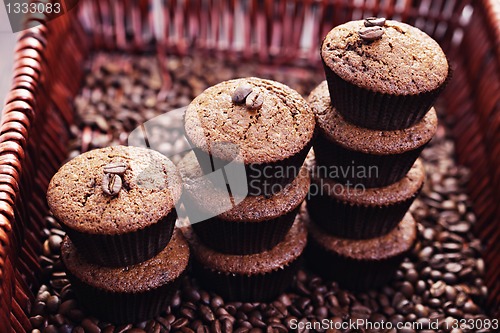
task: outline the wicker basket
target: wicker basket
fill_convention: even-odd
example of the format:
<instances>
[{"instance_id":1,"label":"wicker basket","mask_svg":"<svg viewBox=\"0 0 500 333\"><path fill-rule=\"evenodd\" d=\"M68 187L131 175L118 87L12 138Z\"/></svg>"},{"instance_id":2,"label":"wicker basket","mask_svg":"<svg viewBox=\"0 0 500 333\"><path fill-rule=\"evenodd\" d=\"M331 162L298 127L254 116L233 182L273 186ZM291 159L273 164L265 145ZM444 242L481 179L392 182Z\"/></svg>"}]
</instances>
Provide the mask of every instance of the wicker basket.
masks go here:
<instances>
[{"instance_id":1,"label":"wicker basket","mask_svg":"<svg viewBox=\"0 0 500 333\"><path fill-rule=\"evenodd\" d=\"M12 87L3 110L0 141L0 332L24 332L30 330L29 314L40 269L37 257L41 250L42 231L46 212L45 192L50 178L66 158L69 129L75 117L71 102L80 87L83 71L81 65L92 50L105 50L125 52L139 52L161 50L182 55L193 48L231 59L257 58L263 63L273 66L319 66L318 42L334 26L349 20L375 15L398 19L417 26L438 40L451 60L455 74L442 99L455 137L459 162L472 170L469 191L477 217L476 231L487 247L484 257L488 266L486 282L490 289L489 311L497 312L500 301L500 113L500 3L496 0L405 0L369 1L317 0L249 0L245 1L219 0L161 1L163 7L159 9L160 1L134 0L81 0L77 6L67 14L21 33L16 49L16 58Z\"/></svg>"}]
</instances>

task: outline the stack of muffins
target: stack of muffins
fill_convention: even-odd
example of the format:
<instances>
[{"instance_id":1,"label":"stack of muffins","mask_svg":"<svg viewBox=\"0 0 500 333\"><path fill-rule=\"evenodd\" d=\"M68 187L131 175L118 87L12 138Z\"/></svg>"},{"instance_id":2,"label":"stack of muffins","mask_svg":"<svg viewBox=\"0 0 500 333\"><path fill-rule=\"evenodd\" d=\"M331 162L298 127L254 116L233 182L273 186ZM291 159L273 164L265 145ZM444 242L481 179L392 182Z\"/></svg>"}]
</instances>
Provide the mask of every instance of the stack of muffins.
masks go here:
<instances>
[{"instance_id":1,"label":"stack of muffins","mask_svg":"<svg viewBox=\"0 0 500 333\"><path fill-rule=\"evenodd\" d=\"M310 237L309 261L314 269L327 276L335 279L344 287L361 290L379 286L387 282L395 272L399 263L412 248L416 238L416 223L407 211L422 187L425 177L422 162L416 159L437 130L437 117L432 105L447 81L449 74L447 59L437 43L418 29L405 24L380 18L369 18L364 20L354 21L338 26L329 32L322 44L321 53L327 80L319 85L309 96L309 102L316 117L318 135L314 144L315 159L311 160L311 191L304 216L308 220Z\"/></svg>"},{"instance_id":2,"label":"stack of muffins","mask_svg":"<svg viewBox=\"0 0 500 333\"><path fill-rule=\"evenodd\" d=\"M283 84L257 78L245 78L223 82L209 88L191 102L185 113L185 126L186 136L194 150L185 156L178 165L184 184L183 202L190 221L190 226L184 230L192 249L195 273L205 288L216 291L227 300L258 301L272 299L290 285L306 244L307 236L305 227L297 214L308 192L310 183L309 175L303 163L312 143L315 125L314 115L305 100L296 92Z\"/></svg>"},{"instance_id":3,"label":"stack of muffins","mask_svg":"<svg viewBox=\"0 0 500 333\"><path fill-rule=\"evenodd\" d=\"M174 227L177 216L175 206L181 197L182 185L179 172L172 162L159 153L148 149L133 147L116 146L91 151L78 156L67 163L56 173L49 184L47 200L53 214L67 234L61 246L61 257L77 297L88 310L103 319L117 323L141 321L155 316L167 305L170 298L177 289L181 277L187 268L189 260L189 247L181 232Z\"/></svg>"}]
</instances>

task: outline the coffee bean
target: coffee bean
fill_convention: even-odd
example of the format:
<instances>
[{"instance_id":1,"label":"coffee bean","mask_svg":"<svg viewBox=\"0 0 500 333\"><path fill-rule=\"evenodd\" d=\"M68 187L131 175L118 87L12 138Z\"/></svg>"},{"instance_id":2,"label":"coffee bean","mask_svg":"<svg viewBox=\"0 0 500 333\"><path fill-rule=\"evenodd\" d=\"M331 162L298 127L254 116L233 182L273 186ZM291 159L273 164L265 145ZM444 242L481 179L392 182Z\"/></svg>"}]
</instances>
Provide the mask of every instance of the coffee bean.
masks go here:
<instances>
[{"instance_id":1,"label":"coffee bean","mask_svg":"<svg viewBox=\"0 0 500 333\"><path fill-rule=\"evenodd\" d=\"M86 333L101 333L101 330L98 325L91 320L87 318L86 317L83 321L82 319L81 326L84 328L85 332Z\"/></svg>"},{"instance_id":2,"label":"coffee bean","mask_svg":"<svg viewBox=\"0 0 500 333\"><path fill-rule=\"evenodd\" d=\"M241 327L237 329L233 332L236 333L247 333L251 330L249 328L245 327Z\"/></svg>"},{"instance_id":3,"label":"coffee bean","mask_svg":"<svg viewBox=\"0 0 500 333\"><path fill-rule=\"evenodd\" d=\"M366 28L367 27L380 26L381 27L385 25L386 19L381 17L382 18L373 17L369 17L364 20L364 24Z\"/></svg>"},{"instance_id":4,"label":"coffee bean","mask_svg":"<svg viewBox=\"0 0 500 333\"><path fill-rule=\"evenodd\" d=\"M432 285L430 291L432 296L436 297L440 297L445 292L446 288L446 284L442 281L438 281Z\"/></svg>"},{"instance_id":5,"label":"coffee bean","mask_svg":"<svg viewBox=\"0 0 500 333\"><path fill-rule=\"evenodd\" d=\"M445 267L446 270L452 273L457 273L461 271L463 267L460 264L456 263L447 263Z\"/></svg>"},{"instance_id":6,"label":"coffee bean","mask_svg":"<svg viewBox=\"0 0 500 333\"><path fill-rule=\"evenodd\" d=\"M454 232L461 233L467 233L470 229L470 224L465 222L461 222L454 225L449 226L449 230Z\"/></svg>"},{"instance_id":7,"label":"coffee bean","mask_svg":"<svg viewBox=\"0 0 500 333\"><path fill-rule=\"evenodd\" d=\"M251 323L246 320L239 320L239 322L240 326L245 327L251 329L252 327Z\"/></svg>"},{"instance_id":8,"label":"coffee bean","mask_svg":"<svg viewBox=\"0 0 500 333\"><path fill-rule=\"evenodd\" d=\"M115 174L109 173L105 173L102 179L102 189L104 193L110 196L114 196L118 194L122 186L122 180L120 176Z\"/></svg>"},{"instance_id":9,"label":"coffee bean","mask_svg":"<svg viewBox=\"0 0 500 333\"><path fill-rule=\"evenodd\" d=\"M211 306L213 310L215 310L220 307L224 305L224 303L223 299L219 296L214 296L216 297L212 297L210 301L210 306Z\"/></svg>"},{"instance_id":10,"label":"coffee bean","mask_svg":"<svg viewBox=\"0 0 500 333\"><path fill-rule=\"evenodd\" d=\"M205 305L201 305L200 310L201 310L201 314L204 320L210 322L215 320L215 317L212 311L209 307Z\"/></svg>"},{"instance_id":11,"label":"coffee bean","mask_svg":"<svg viewBox=\"0 0 500 333\"><path fill-rule=\"evenodd\" d=\"M195 313L193 309L187 308L182 308L180 312L181 314L182 315L188 319L194 319L195 317Z\"/></svg>"},{"instance_id":12,"label":"coffee bean","mask_svg":"<svg viewBox=\"0 0 500 333\"><path fill-rule=\"evenodd\" d=\"M430 325L430 320L427 318L420 318L416 320L416 324L417 322L420 328L421 327L423 329L429 329Z\"/></svg>"},{"instance_id":13,"label":"coffee bean","mask_svg":"<svg viewBox=\"0 0 500 333\"><path fill-rule=\"evenodd\" d=\"M412 297L415 291L413 286L410 282L406 281L405 281L401 284L400 289L402 293L403 293L405 297L409 298Z\"/></svg>"},{"instance_id":14,"label":"coffee bean","mask_svg":"<svg viewBox=\"0 0 500 333\"><path fill-rule=\"evenodd\" d=\"M282 324L278 323L275 324L272 324L270 327L275 331L273 332L284 333L289 332L286 326Z\"/></svg>"},{"instance_id":15,"label":"coffee bean","mask_svg":"<svg viewBox=\"0 0 500 333\"><path fill-rule=\"evenodd\" d=\"M171 327L174 329L179 329L187 325L188 325L189 322L188 319L184 318L179 318L172 323Z\"/></svg>"},{"instance_id":16,"label":"coffee bean","mask_svg":"<svg viewBox=\"0 0 500 333\"><path fill-rule=\"evenodd\" d=\"M474 314L478 313L480 310L478 306L471 301L467 301L463 307L464 312Z\"/></svg>"},{"instance_id":17,"label":"coffee bean","mask_svg":"<svg viewBox=\"0 0 500 333\"><path fill-rule=\"evenodd\" d=\"M46 319L42 316L41 315L37 315L35 316L30 318L29 320L33 328L41 328L44 324Z\"/></svg>"},{"instance_id":18,"label":"coffee bean","mask_svg":"<svg viewBox=\"0 0 500 333\"><path fill-rule=\"evenodd\" d=\"M231 97L232 97L232 101L237 104L244 103L248 96L252 93L253 89L251 85L247 83L243 83L238 86L233 93Z\"/></svg>"},{"instance_id":19,"label":"coffee bean","mask_svg":"<svg viewBox=\"0 0 500 333\"><path fill-rule=\"evenodd\" d=\"M425 291L427 287L425 281L421 280L420 280L418 281L417 281L415 290L417 294L421 294Z\"/></svg>"},{"instance_id":20,"label":"coffee bean","mask_svg":"<svg viewBox=\"0 0 500 333\"><path fill-rule=\"evenodd\" d=\"M63 240L61 236L57 235L51 235L48 240L51 253L58 254L60 250L60 246L62 241Z\"/></svg>"},{"instance_id":21,"label":"coffee bean","mask_svg":"<svg viewBox=\"0 0 500 333\"><path fill-rule=\"evenodd\" d=\"M395 311L394 307L388 306L383 308L383 313L388 316L391 316L395 314L396 313L396 309Z\"/></svg>"},{"instance_id":22,"label":"coffee bean","mask_svg":"<svg viewBox=\"0 0 500 333\"><path fill-rule=\"evenodd\" d=\"M56 326L52 325L50 325L46 326L43 330L43 333L58 333L58 328L57 330Z\"/></svg>"},{"instance_id":23,"label":"coffee bean","mask_svg":"<svg viewBox=\"0 0 500 333\"><path fill-rule=\"evenodd\" d=\"M127 169L128 167L127 163L123 162L115 162L105 165L103 168L104 173L114 174L119 175L123 175Z\"/></svg>"},{"instance_id":24,"label":"coffee bean","mask_svg":"<svg viewBox=\"0 0 500 333\"><path fill-rule=\"evenodd\" d=\"M208 327L204 325L200 325L196 327L195 332L198 333L209 333L210 331ZM217 328L213 328L212 331L218 333L222 331L215 329Z\"/></svg>"},{"instance_id":25,"label":"coffee bean","mask_svg":"<svg viewBox=\"0 0 500 333\"><path fill-rule=\"evenodd\" d=\"M457 280L457 278L455 274L448 272L443 275L443 280L447 283L452 284L456 282Z\"/></svg>"},{"instance_id":26,"label":"coffee bean","mask_svg":"<svg viewBox=\"0 0 500 333\"><path fill-rule=\"evenodd\" d=\"M73 331L73 327L69 324L65 324L61 325L58 329L58 333L71 333Z\"/></svg>"},{"instance_id":27,"label":"coffee bean","mask_svg":"<svg viewBox=\"0 0 500 333\"><path fill-rule=\"evenodd\" d=\"M431 298L428 302L429 306L434 308L438 308L441 304L441 301L437 298Z\"/></svg>"},{"instance_id":28,"label":"coffee bean","mask_svg":"<svg viewBox=\"0 0 500 333\"><path fill-rule=\"evenodd\" d=\"M396 308L399 313L404 314L408 314L413 310L413 306L411 302L405 299L404 299L396 305Z\"/></svg>"},{"instance_id":29,"label":"coffee bean","mask_svg":"<svg viewBox=\"0 0 500 333\"><path fill-rule=\"evenodd\" d=\"M257 110L261 108L263 104L264 100L263 94L261 92L254 90L246 97L246 99L245 103L247 108L251 110Z\"/></svg>"},{"instance_id":30,"label":"coffee bean","mask_svg":"<svg viewBox=\"0 0 500 333\"><path fill-rule=\"evenodd\" d=\"M322 306L318 308L317 308L314 313L319 319L325 319L328 315L328 309L326 307Z\"/></svg>"},{"instance_id":31,"label":"coffee bean","mask_svg":"<svg viewBox=\"0 0 500 333\"><path fill-rule=\"evenodd\" d=\"M223 333L229 333L233 331L233 325L231 321L226 319L225 319L221 321L222 323L221 328Z\"/></svg>"},{"instance_id":32,"label":"coffee bean","mask_svg":"<svg viewBox=\"0 0 500 333\"><path fill-rule=\"evenodd\" d=\"M60 304L60 298L54 295L48 298L46 303L48 311L52 313L56 313L58 309Z\"/></svg>"},{"instance_id":33,"label":"coffee bean","mask_svg":"<svg viewBox=\"0 0 500 333\"><path fill-rule=\"evenodd\" d=\"M356 304L351 307L351 314L353 314L357 316L362 319L368 319L370 316L372 311L371 310L371 309L365 306L358 304Z\"/></svg>"},{"instance_id":34,"label":"coffee bean","mask_svg":"<svg viewBox=\"0 0 500 333\"><path fill-rule=\"evenodd\" d=\"M384 31L381 27L377 26L372 26L370 27L365 27L358 31L358 35L365 41L373 41L381 38L384 33Z\"/></svg>"},{"instance_id":35,"label":"coffee bean","mask_svg":"<svg viewBox=\"0 0 500 333\"><path fill-rule=\"evenodd\" d=\"M428 308L421 304L416 304L414 308L415 313L419 318L426 317L424 318L428 317L429 312Z\"/></svg>"},{"instance_id":36,"label":"coffee bean","mask_svg":"<svg viewBox=\"0 0 500 333\"><path fill-rule=\"evenodd\" d=\"M418 272L414 269L409 269L411 270L408 270L405 276L406 280L411 283L416 283L419 277L419 276Z\"/></svg>"},{"instance_id":37,"label":"coffee bean","mask_svg":"<svg viewBox=\"0 0 500 333\"><path fill-rule=\"evenodd\" d=\"M250 318L249 321L252 325L254 327L261 328L265 328L266 326L266 324L260 319L254 316Z\"/></svg>"}]
</instances>

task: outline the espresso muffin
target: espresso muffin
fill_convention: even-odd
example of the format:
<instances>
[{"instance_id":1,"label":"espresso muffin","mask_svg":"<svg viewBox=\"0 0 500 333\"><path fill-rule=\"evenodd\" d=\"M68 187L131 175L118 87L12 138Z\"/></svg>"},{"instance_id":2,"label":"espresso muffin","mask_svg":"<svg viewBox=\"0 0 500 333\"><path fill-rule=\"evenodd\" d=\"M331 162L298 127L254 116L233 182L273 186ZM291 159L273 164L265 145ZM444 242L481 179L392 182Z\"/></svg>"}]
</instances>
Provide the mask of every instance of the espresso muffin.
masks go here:
<instances>
[{"instance_id":1,"label":"espresso muffin","mask_svg":"<svg viewBox=\"0 0 500 333\"><path fill-rule=\"evenodd\" d=\"M51 211L81 253L91 261L104 266L122 266L131 265L147 260L162 250L170 239L177 216L175 205L180 198L182 190L182 181L177 169L172 162L160 153L147 149L135 147L115 146L90 151L76 157L61 167L51 180L47 194L47 200Z\"/></svg>"},{"instance_id":2,"label":"espresso muffin","mask_svg":"<svg viewBox=\"0 0 500 333\"><path fill-rule=\"evenodd\" d=\"M383 130L390 130L407 128L419 122L431 107L448 81L450 70L446 57L439 45L430 37L418 29L407 24L390 20L379 19L351 21L338 26L331 30L322 42L321 55L324 66L332 103L338 111L347 120L361 127Z\"/></svg>"},{"instance_id":3,"label":"espresso muffin","mask_svg":"<svg viewBox=\"0 0 500 333\"><path fill-rule=\"evenodd\" d=\"M290 183L285 185L283 189L271 196L238 196L232 195L214 185L213 179L204 176L195 155L191 152L182 159L178 166L184 183L184 194L182 200L193 228L199 239L207 246L219 252L231 254L250 254L269 250L282 241L292 225L301 204L307 195L310 183L309 174L306 168L302 168L298 176Z\"/></svg>"},{"instance_id":4,"label":"espresso muffin","mask_svg":"<svg viewBox=\"0 0 500 333\"><path fill-rule=\"evenodd\" d=\"M190 227L182 227L183 231L190 244L193 257L193 269L201 284L207 289L212 290L227 300L255 302L272 300L290 286L300 263L300 259L307 242L307 231L301 220L297 218L292 227L283 240L271 250L249 255L233 255L220 253L208 247L202 243Z\"/></svg>"},{"instance_id":5,"label":"espresso muffin","mask_svg":"<svg viewBox=\"0 0 500 333\"><path fill-rule=\"evenodd\" d=\"M301 215L308 224L309 236L308 247L306 251L306 259L311 268L319 274L337 281L342 288L362 291L382 286L391 280L400 264L406 255L410 253L416 241L417 235L416 223L411 214L407 213L397 227L387 234L381 237L363 240L354 240L336 237L327 233L321 228L309 220L308 214L304 210Z\"/></svg>"},{"instance_id":6,"label":"espresso muffin","mask_svg":"<svg viewBox=\"0 0 500 333\"><path fill-rule=\"evenodd\" d=\"M102 319L116 323L136 322L152 318L162 311L178 288L181 278L186 270L189 262L189 247L181 232L176 228L169 243L162 251L152 258L139 264L119 268L99 266L90 262L81 254L68 237L64 239L61 248L61 257L71 282L72 287L80 303L89 311Z\"/></svg>"},{"instance_id":7,"label":"espresso muffin","mask_svg":"<svg viewBox=\"0 0 500 333\"><path fill-rule=\"evenodd\" d=\"M276 188L274 184L284 185L289 183L297 176L310 147L314 132L315 123L313 114L306 102L296 91L280 83L258 78L251 77L222 82L207 89L190 103L185 114L185 125L186 137L194 148L203 170L207 174L233 161L237 161L245 165L247 181L250 195L272 195Z\"/></svg>"},{"instance_id":8,"label":"espresso muffin","mask_svg":"<svg viewBox=\"0 0 500 333\"><path fill-rule=\"evenodd\" d=\"M322 168L315 167L314 163L311 163L311 188L308 197L307 206L310 217L316 224L330 234L343 238L354 239L365 239L379 237L388 233L399 223L422 188L426 176L422 162L419 158L408 173L399 181L385 187L379 188L349 187L322 176Z\"/></svg>"},{"instance_id":9,"label":"espresso muffin","mask_svg":"<svg viewBox=\"0 0 500 333\"><path fill-rule=\"evenodd\" d=\"M328 177L344 184L354 185L359 184L365 187L383 187L399 181L405 176L437 129L437 117L434 109L427 113L425 117L416 124L406 129L386 131L368 129L359 127L345 120L331 104L326 82L322 82L309 96L309 102L316 116L318 134L315 140L314 149L317 166L328 169Z\"/></svg>"}]
</instances>

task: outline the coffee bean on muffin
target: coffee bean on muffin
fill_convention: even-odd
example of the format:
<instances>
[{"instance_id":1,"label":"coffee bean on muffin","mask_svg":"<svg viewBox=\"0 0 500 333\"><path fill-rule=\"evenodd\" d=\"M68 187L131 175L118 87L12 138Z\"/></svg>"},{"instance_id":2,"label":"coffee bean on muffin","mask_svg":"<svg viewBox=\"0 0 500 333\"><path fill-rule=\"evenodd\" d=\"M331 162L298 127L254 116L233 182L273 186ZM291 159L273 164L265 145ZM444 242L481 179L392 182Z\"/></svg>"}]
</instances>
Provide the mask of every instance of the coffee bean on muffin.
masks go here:
<instances>
[{"instance_id":1,"label":"coffee bean on muffin","mask_svg":"<svg viewBox=\"0 0 500 333\"><path fill-rule=\"evenodd\" d=\"M87 152L71 160L60 168L50 182L47 194L47 201L54 216L64 229L80 252L91 261L102 265L113 266L126 266L147 260L162 250L170 239L177 216L175 206L180 198L182 190L182 182L177 169L171 161L161 154L152 150L138 147L113 146Z\"/></svg>"},{"instance_id":2,"label":"coffee bean on muffin","mask_svg":"<svg viewBox=\"0 0 500 333\"><path fill-rule=\"evenodd\" d=\"M311 145L315 126L314 117L310 108L303 98L294 90L278 82L253 77L249 77L222 82L207 89L190 103L185 114L185 127L187 139L193 147L205 174L209 174L231 162L238 162L245 166L248 187L250 195L271 195L280 190L297 176Z\"/></svg>"},{"instance_id":3,"label":"coffee bean on muffin","mask_svg":"<svg viewBox=\"0 0 500 333\"><path fill-rule=\"evenodd\" d=\"M369 19L347 22L332 29L324 39L321 48L321 55L331 97L331 101L340 114L347 120L361 127L383 130L392 130L410 127L420 121L432 106L440 93L446 85L450 74L450 69L445 55L437 42L420 30L407 24L391 20L368 18Z\"/></svg>"}]
</instances>

